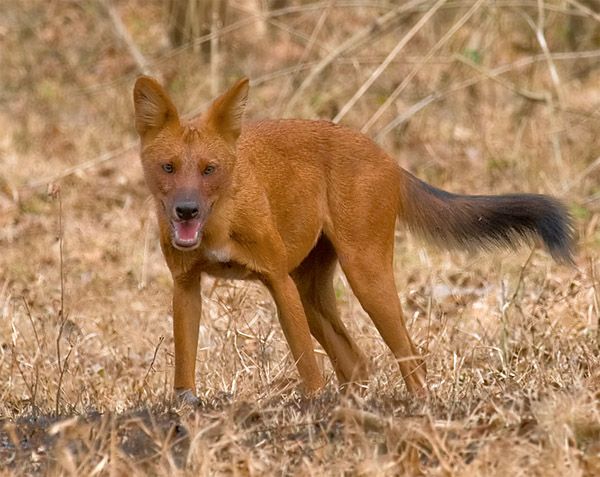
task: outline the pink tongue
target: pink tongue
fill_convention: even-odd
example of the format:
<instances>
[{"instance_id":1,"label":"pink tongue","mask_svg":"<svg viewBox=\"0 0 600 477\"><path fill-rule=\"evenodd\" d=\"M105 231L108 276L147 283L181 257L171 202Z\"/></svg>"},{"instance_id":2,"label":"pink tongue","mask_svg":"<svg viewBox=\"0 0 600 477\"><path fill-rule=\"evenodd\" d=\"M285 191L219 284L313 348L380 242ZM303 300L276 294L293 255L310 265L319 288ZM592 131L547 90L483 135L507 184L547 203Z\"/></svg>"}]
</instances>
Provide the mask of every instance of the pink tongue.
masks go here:
<instances>
[{"instance_id":1,"label":"pink tongue","mask_svg":"<svg viewBox=\"0 0 600 477\"><path fill-rule=\"evenodd\" d=\"M199 230L201 225L200 221L196 220L190 220L183 222L176 222L174 225L176 234L176 238L180 241L185 242L195 242L199 235Z\"/></svg>"}]
</instances>

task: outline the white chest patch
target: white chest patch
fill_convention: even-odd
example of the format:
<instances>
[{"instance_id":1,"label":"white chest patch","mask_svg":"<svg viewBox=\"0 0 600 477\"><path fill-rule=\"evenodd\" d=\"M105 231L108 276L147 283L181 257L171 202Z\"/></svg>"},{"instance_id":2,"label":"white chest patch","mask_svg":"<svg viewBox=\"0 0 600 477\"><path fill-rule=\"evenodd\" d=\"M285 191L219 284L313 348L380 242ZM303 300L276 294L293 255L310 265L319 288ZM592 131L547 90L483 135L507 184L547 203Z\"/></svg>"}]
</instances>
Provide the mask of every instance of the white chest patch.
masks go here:
<instances>
[{"instance_id":1,"label":"white chest patch","mask_svg":"<svg viewBox=\"0 0 600 477\"><path fill-rule=\"evenodd\" d=\"M221 246L223 247L207 248L204 253L207 259L214 262L225 263L231 261L231 247L228 245Z\"/></svg>"}]
</instances>

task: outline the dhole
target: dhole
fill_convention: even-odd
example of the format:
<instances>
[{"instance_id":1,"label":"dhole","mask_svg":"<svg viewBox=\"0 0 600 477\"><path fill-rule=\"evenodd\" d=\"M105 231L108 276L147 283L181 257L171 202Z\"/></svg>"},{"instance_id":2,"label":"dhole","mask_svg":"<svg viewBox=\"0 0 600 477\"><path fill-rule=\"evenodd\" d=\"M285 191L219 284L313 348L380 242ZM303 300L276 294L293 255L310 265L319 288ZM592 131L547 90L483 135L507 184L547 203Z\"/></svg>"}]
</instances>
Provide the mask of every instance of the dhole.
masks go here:
<instances>
[{"instance_id":1,"label":"dhole","mask_svg":"<svg viewBox=\"0 0 600 477\"><path fill-rule=\"evenodd\" d=\"M367 361L339 318L332 281L338 261L356 296L396 358L409 391L426 393L426 368L406 330L392 268L396 219L435 242L469 249L514 246L525 239L538 237L555 259L571 262L572 226L563 204L547 196L524 194L494 196L456 195L432 187L408 173L369 138L353 130L327 121L293 120L270 120L241 124L249 87L248 79L242 79L211 104L204 116L183 123L168 93L153 79L141 76L134 87L135 125L141 139L141 157L146 181L155 200L163 254L174 279L173 310L175 353L175 389L184 400L195 402L195 365L201 307L200 280L202 272L218 277L258 279L270 290L277 307L279 320L307 392L317 391L325 384L314 355L311 333L328 353L340 383L368 380Z\"/></svg>"}]
</instances>

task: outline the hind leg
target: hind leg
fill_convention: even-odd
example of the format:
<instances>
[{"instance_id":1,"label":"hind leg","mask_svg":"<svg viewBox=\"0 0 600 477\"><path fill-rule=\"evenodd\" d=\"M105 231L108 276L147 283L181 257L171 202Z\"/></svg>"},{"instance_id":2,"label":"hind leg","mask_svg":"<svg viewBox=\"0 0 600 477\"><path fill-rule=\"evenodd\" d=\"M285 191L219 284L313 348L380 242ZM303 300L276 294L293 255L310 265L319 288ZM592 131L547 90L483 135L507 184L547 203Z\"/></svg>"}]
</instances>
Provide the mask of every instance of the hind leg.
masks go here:
<instances>
[{"instance_id":1,"label":"hind leg","mask_svg":"<svg viewBox=\"0 0 600 477\"><path fill-rule=\"evenodd\" d=\"M354 293L397 360L409 392L421 394L426 394L426 370L423 362L410 338L404 322L402 310L395 283L393 269L393 260L395 225L399 200L398 171L397 167L385 170L383 162L382 168L372 169L366 168L361 180L355 179L352 183L354 187L343 194L333 195L330 210L336 211L324 232L331 241L344 272Z\"/></svg>"},{"instance_id":2,"label":"hind leg","mask_svg":"<svg viewBox=\"0 0 600 477\"><path fill-rule=\"evenodd\" d=\"M296 269L292 275L297 285L309 324L310 331L323 347L330 358L340 384L368 380L368 371L366 361L363 354L351 337L340 318L336 304L335 292L333 286L333 277L337 261L334 249L326 238L322 237L313 250L300 266Z\"/></svg>"},{"instance_id":3,"label":"hind leg","mask_svg":"<svg viewBox=\"0 0 600 477\"><path fill-rule=\"evenodd\" d=\"M395 284L391 260L384 260L377 254L347 254L341 264L342 268L356 296L364 309L369 315L384 340L396 358L409 391L413 393L426 394L425 385L426 369L423 361L410 338L404 322L403 315Z\"/></svg>"}]
</instances>

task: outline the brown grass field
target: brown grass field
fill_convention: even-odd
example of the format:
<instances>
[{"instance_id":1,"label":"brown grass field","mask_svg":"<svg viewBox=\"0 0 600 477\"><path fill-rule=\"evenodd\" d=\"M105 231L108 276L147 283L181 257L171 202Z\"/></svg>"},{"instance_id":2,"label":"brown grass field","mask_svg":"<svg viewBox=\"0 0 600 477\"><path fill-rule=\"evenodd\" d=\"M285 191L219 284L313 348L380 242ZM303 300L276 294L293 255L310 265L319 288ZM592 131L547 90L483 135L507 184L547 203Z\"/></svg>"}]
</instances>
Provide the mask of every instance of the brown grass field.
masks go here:
<instances>
[{"instance_id":1,"label":"brown grass field","mask_svg":"<svg viewBox=\"0 0 600 477\"><path fill-rule=\"evenodd\" d=\"M226 17L213 16L206 30L193 31L176 46L169 41L166 10L161 1L23 0L0 4L0 475L322 475L565 476L600 475L600 264L600 4L597 0L435 1L348 0L292 1L228 0ZM439 251L398 229L395 267L399 292L413 338L427 357L431 398L427 403L409 397L395 361L339 273L336 286L342 316L374 366L368 387L348 394L339 390L325 353L317 349L328 383L324 394L314 399L304 398L268 293L256 283L206 280L197 373L200 408L178 408L172 400L173 349L170 297L171 280L159 249L152 207L139 164L131 95L134 79L144 70L162 79L182 111L192 116L202 110L213 96L244 74L253 80L246 118L304 117L333 119L363 130L380 142L405 168L438 187L457 192L498 193L522 191L552 194L565 200L575 220L579 240L575 267L559 265L533 244L518 250L479 254Z\"/></svg>"}]
</instances>

